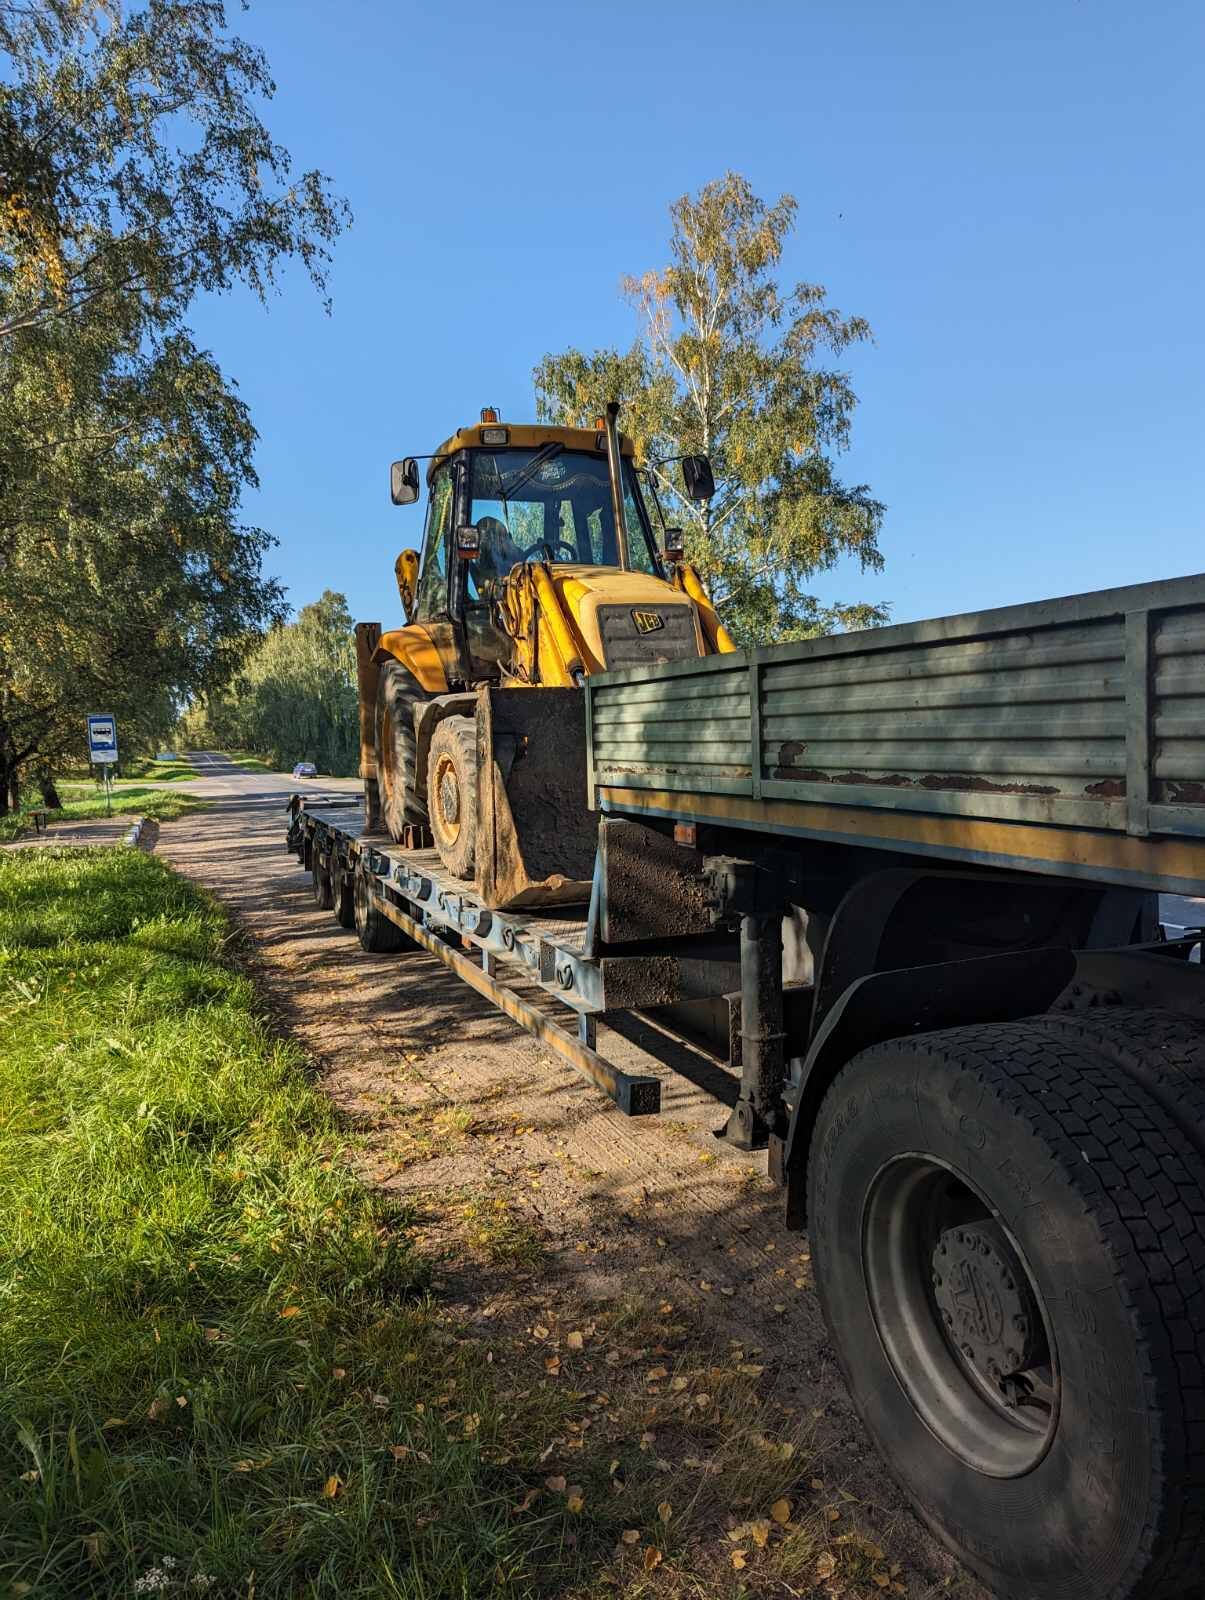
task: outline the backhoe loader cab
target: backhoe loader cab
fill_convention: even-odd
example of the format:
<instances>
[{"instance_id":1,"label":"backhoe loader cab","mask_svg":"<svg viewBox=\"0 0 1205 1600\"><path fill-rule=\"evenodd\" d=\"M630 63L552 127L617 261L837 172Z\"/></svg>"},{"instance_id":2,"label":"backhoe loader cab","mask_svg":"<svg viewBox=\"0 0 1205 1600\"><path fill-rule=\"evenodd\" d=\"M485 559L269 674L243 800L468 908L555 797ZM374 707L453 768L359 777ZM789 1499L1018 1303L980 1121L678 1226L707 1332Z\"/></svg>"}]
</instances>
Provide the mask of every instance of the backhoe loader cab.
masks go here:
<instances>
[{"instance_id":1,"label":"backhoe loader cab","mask_svg":"<svg viewBox=\"0 0 1205 1600\"><path fill-rule=\"evenodd\" d=\"M473 880L492 906L575 900L587 891L595 825L586 807L583 712L577 690L589 674L613 668L663 663L733 648L693 569L683 562L676 530L666 530L654 497L644 494L630 441L620 436L614 404L594 430L503 424L488 410L476 426L460 429L426 460L427 497L421 552L403 551L395 567L406 625L383 633L376 623L357 626L361 711L361 765L370 817L398 841L434 843L449 871ZM404 506L419 499L419 461L409 457L391 469L391 499ZM704 457L683 462L688 492L710 491L712 475Z\"/></svg>"}]
</instances>

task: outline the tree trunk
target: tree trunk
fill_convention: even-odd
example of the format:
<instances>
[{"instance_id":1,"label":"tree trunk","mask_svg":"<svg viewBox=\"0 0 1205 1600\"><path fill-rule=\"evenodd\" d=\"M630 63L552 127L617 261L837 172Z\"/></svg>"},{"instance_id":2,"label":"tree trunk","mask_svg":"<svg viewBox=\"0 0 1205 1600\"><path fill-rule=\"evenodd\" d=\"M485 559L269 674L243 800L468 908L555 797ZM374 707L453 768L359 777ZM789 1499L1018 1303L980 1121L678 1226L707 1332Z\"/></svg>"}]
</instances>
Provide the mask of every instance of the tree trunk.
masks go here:
<instances>
[{"instance_id":1,"label":"tree trunk","mask_svg":"<svg viewBox=\"0 0 1205 1600\"><path fill-rule=\"evenodd\" d=\"M62 803L52 773L48 767L41 767L38 772L36 781L40 792L43 805L48 809L61 809Z\"/></svg>"}]
</instances>

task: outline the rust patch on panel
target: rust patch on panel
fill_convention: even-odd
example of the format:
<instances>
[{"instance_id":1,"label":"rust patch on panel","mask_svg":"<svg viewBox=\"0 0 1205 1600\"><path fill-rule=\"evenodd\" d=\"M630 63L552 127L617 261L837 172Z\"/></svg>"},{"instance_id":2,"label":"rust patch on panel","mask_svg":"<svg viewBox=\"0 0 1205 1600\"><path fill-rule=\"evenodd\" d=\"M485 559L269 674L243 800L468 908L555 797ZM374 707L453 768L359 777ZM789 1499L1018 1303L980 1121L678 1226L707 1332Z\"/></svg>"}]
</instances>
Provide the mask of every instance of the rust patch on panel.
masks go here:
<instances>
[{"instance_id":1,"label":"rust patch on panel","mask_svg":"<svg viewBox=\"0 0 1205 1600\"><path fill-rule=\"evenodd\" d=\"M1169 803L1180 804L1205 804L1205 783L1181 780L1168 782L1167 789Z\"/></svg>"},{"instance_id":2,"label":"rust patch on panel","mask_svg":"<svg viewBox=\"0 0 1205 1600\"><path fill-rule=\"evenodd\" d=\"M1126 794L1126 783L1124 779L1111 778L1086 786L1084 793L1096 798L1123 798Z\"/></svg>"},{"instance_id":3,"label":"rust patch on panel","mask_svg":"<svg viewBox=\"0 0 1205 1600\"><path fill-rule=\"evenodd\" d=\"M1053 796L1060 793L1056 786L1029 784L999 784L978 776L964 773L944 774L927 774L919 779L907 774L871 774L860 772L831 773L821 769L780 766L774 770L774 777L781 780L886 787L898 789L964 791L979 793L1030 796Z\"/></svg>"}]
</instances>

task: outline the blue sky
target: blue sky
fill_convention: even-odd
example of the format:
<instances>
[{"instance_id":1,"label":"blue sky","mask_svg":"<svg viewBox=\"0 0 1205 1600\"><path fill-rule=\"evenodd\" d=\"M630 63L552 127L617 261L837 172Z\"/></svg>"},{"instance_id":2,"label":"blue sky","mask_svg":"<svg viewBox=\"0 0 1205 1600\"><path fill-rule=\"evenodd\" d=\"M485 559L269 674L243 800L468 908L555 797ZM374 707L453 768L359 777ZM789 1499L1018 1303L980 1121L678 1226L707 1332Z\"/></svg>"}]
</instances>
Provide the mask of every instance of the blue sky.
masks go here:
<instances>
[{"instance_id":1,"label":"blue sky","mask_svg":"<svg viewBox=\"0 0 1205 1600\"><path fill-rule=\"evenodd\" d=\"M337 245L329 320L299 274L266 312L244 294L201 304L193 323L249 401L262 438L256 461L263 484L246 513L280 538L269 562L299 606L328 586L345 590L356 618L398 621L393 556L420 536L421 508L392 508L386 491L391 458L426 451L489 402L514 421L533 414L530 370L547 350L630 342L635 324L617 289L622 274L665 264L668 201L733 168L769 200L788 190L801 204L783 275L823 283L834 306L869 318L877 342L846 357L860 403L842 476L867 482L887 507L882 575L844 566L814 581L822 598L887 600L898 621L1197 571L1205 566L1205 365L1203 155L1205 10L1193 0L1144 7L1113 0L1015 0L1008 5L759 0L740 6L703 0L427 5L369 0L258 0L232 24L266 50L279 87L267 119L301 166L320 165L353 206L356 225Z\"/></svg>"}]
</instances>

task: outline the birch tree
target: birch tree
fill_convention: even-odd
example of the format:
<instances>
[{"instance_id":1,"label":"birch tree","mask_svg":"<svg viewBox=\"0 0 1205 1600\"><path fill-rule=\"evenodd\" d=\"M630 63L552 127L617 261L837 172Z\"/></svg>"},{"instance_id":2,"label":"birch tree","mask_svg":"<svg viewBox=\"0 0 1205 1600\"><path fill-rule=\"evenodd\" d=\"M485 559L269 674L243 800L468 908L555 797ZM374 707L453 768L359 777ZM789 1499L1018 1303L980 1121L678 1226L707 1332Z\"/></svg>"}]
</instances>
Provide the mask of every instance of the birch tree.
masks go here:
<instances>
[{"instance_id":1,"label":"birch tree","mask_svg":"<svg viewBox=\"0 0 1205 1600\"><path fill-rule=\"evenodd\" d=\"M811 580L847 556L875 574L884 566L878 543L884 509L865 484L846 484L837 474L836 459L848 448L856 399L849 378L837 363L845 351L872 336L867 320L834 310L822 286L804 281L785 287L777 281L785 241L794 225L798 203L787 194L768 206L739 174L730 173L670 206L669 266L623 279L623 292L639 316L639 334L629 350L570 351L546 356L534 372L538 413L544 420L589 426L609 398L621 400L623 430L634 438L650 482L671 521L684 527L688 555L704 575L731 631L745 642L781 640L886 620L887 606L864 600L823 604L810 591ZM673 457L703 451L712 461L718 489L704 506L685 499Z\"/></svg>"}]
</instances>

